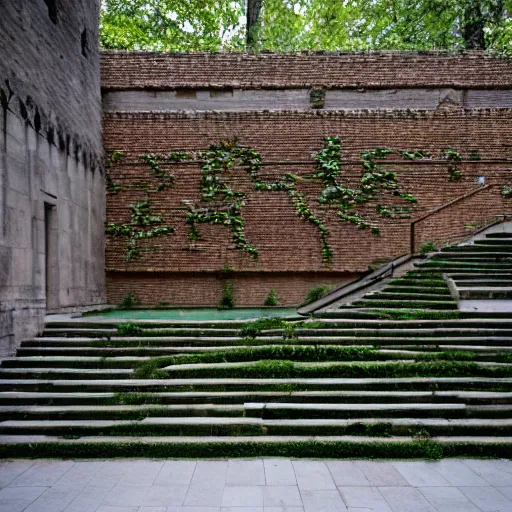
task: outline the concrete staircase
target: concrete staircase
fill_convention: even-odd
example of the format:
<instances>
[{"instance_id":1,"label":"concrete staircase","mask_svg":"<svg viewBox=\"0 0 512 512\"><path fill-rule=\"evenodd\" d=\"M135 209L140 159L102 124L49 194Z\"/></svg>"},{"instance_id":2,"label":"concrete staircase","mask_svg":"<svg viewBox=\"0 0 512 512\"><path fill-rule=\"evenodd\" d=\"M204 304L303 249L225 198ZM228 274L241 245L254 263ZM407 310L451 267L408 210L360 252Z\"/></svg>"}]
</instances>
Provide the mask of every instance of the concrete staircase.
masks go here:
<instances>
[{"instance_id":1,"label":"concrete staircase","mask_svg":"<svg viewBox=\"0 0 512 512\"><path fill-rule=\"evenodd\" d=\"M109 321L48 323L41 337L23 342L15 358L3 361L0 371L0 451L3 456L72 457L144 456L185 457L255 456L364 457L512 456L512 319L509 313L460 313L447 281L449 275L459 291L485 289L494 294L509 288L512 271L512 236L490 236L472 245L447 248L418 263L415 269L350 305L301 322L274 319L251 322L183 322L145 321L118 325Z\"/></svg>"}]
</instances>

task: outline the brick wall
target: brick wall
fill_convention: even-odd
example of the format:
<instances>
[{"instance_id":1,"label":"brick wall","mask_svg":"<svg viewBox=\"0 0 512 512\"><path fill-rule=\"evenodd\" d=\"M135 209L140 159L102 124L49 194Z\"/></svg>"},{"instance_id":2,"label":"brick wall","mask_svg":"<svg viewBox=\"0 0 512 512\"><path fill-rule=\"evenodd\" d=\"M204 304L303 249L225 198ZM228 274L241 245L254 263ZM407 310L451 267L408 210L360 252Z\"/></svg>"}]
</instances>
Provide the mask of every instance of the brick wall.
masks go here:
<instances>
[{"instance_id":1,"label":"brick wall","mask_svg":"<svg viewBox=\"0 0 512 512\"><path fill-rule=\"evenodd\" d=\"M268 273L233 273L229 274L213 273L150 273L144 272L134 273L108 272L107 277L107 293L111 303L118 304L130 293L135 291L142 305L173 305L206 306L218 305L222 294L223 283L228 282L232 283L233 299L236 306L262 306L270 291L274 290L277 294L280 306L295 305L303 301L308 291L312 288L329 284L337 286L357 277L355 274L318 272Z\"/></svg>"},{"instance_id":2,"label":"brick wall","mask_svg":"<svg viewBox=\"0 0 512 512\"><path fill-rule=\"evenodd\" d=\"M488 184L496 184L497 190L510 174L512 155L511 108L469 109L453 104L430 110L395 109L349 110L310 109L273 111L249 110L240 112L206 111L104 112L104 144L108 150L122 151L124 156L109 172L121 191L107 194L107 215L109 222L129 222L129 204L149 199L154 213L162 217L164 226L174 226L175 233L139 242L146 251L141 259L126 261L126 241L109 238L106 258L109 301L117 302L130 291L136 291L145 303L167 302L171 304L217 305L221 288L218 272L225 266L232 268L237 302L242 305L261 305L273 282L285 305L300 302L309 288L330 281L338 283L366 271L373 260L409 253L411 220L479 187L477 179L484 175ZM321 182L300 182L296 188L308 196L311 209L329 228L328 242L333 251L332 263L322 263L320 233L316 227L298 217L286 192L255 191L245 169L232 169L222 177L233 189L248 195L242 210L247 239L260 252L256 261L233 246L230 229L222 225L199 224L200 241L189 241L184 199L200 206L200 164L174 164L163 167L175 176L173 187L157 192L138 189L136 184L158 185L148 166L137 157L142 153L165 153L181 150L203 150L213 143L237 136L240 143L261 153L264 162L275 162L261 168L262 179L271 181L291 172L299 176L312 172L313 164L298 165L311 159L311 153L321 149L323 136L340 136L345 161L358 161L361 151L383 146L400 150L426 150L432 154L432 161L406 161L397 154L387 157L394 162L383 166L397 171L401 188L419 198L413 216L376 217L374 204L405 205L388 196L358 209L380 225L382 235L377 237L337 218L334 210L317 203ZM109 53L103 56L103 82L105 89L150 88L176 89L183 86L211 88L235 84L241 87L285 87L313 84L342 87L353 84L356 76L364 86L395 87L436 86L505 87L511 64L479 54L463 54L459 56L382 54L344 55L333 57L313 55L272 56L226 55L176 55ZM457 220L435 225L438 239L455 237L453 225L463 227L488 216L490 196L477 193L471 203L471 221L462 206L455 209ZM458 168L463 174L459 181L449 182L448 163L439 160L440 149L454 148L465 158ZM342 181L355 187L363 172L360 162L344 166ZM471 151L478 151L482 161L474 162L467 160ZM429 236L428 228L417 229L421 239ZM494 211L508 206L503 201Z\"/></svg>"},{"instance_id":3,"label":"brick wall","mask_svg":"<svg viewBox=\"0 0 512 512\"><path fill-rule=\"evenodd\" d=\"M255 88L259 87L280 88L311 86L338 87L464 87L509 87L512 80L512 69L508 60L491 57L481 52L463 52L456 54L437 52L372 52L329 54L325 53L279 54L202 53L182 54L108 51L103 53L102 64L102 85L104 89L170 89L180 87L227 87Z\"/></svg>"}]
</instances>

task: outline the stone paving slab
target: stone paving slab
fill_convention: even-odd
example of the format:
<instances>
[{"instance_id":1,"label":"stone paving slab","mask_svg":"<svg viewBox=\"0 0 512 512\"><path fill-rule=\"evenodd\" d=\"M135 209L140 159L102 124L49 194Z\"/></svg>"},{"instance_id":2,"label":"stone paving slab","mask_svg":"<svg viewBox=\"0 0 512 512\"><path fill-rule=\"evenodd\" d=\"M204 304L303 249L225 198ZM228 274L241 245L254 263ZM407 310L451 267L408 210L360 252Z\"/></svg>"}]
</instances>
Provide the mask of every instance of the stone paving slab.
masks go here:
<instances>
[{"instance_id":1,"label":"stone paving slab","mask_svg":"<svg viewBox=\"0 0 512 512\"><path fill-rule=\"evenodd\" d=\"M323 512L512 512L512 460L445 459L438 461L374 461L262 459L208 460L127 460L75 461L49 460L6 460L0 463L0 512Z\"/></svg>"}]
</instances>

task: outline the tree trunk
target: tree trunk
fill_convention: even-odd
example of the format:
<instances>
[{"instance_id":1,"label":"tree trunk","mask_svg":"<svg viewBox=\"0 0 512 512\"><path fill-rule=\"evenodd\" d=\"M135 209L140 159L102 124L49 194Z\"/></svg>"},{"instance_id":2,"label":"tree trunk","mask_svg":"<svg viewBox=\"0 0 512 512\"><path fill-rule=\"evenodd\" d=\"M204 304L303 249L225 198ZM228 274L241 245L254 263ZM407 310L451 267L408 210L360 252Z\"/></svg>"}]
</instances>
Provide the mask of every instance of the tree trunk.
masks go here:
<instances>
[{"instance_id":1,"label":"tree trunk","mask_svg":"<svg viewBox=\"0 0 512 512\"><path fill-rule=\"evenodd\" d=\"M463 36L465 44L465 48L468 50L476 49L481 50L485 50L485 38L484 31L485 21L482 12L479 0L472 0L465 10L465 23L463 29Z\"/></svg>"},{"instance_id":2,"label":"tree trunk","mask_svg":"<svg viewBox=\"0 0 512 512\"><path fill-rule=\"evenodd\" d=\"M250 50L256 46L257 40L258 22L262 6L263 0L247 0L247 20L246 37L247 49Z\"/></svg>"}]
</instances>

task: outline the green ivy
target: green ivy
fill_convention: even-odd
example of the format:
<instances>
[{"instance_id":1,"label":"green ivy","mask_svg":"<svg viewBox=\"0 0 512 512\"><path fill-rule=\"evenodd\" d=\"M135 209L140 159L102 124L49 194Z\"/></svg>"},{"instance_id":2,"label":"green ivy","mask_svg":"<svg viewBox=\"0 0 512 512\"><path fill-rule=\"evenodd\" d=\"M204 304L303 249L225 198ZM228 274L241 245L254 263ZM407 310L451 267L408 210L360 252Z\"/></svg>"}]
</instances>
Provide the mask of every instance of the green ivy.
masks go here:
<instances>
[{"instance_id":1,"label":"green ivy","mask_svg":"<svg viewBox=\"0 0 512 512\"><path fill-rule=\"evenodd\" d=\"M430 154L425 151L421 150L411 151L401 151L400 154L406 159L412 160L419 159L423 159L430 158Z\"/></svg>"},{"instance_id":2,"label":"green ivy","mask_svg":"<svg viewBox=\"0 0 512 512\"><path fill-rule=\"evenodd\" d=\"M289 189L290 197L299 217L303 218L317 227L321 235L321 248L322 260L325 264L331 261L333 252L328 245L327 236L329 232L328 230L321 220L313 214L309 208L306 198L303 194L292 189Z\"/></svg>"},{"instance_id":3,"label":"green ivy","mask_svg":"<svg viewBox=\"0 0 512 512\"><path fill-rule=\"evenodd\" d=\"M456 181L460 181L463 177L463 173L459 170L457 166L449 166L448 169L449 176L448 181L452 182Z\"/></svg>"},{"instance_id":4,"label":"green ivy","mask_svg":"<svg viewBox=\"0 0 512 512\"><path fill-rule=\"evenodd\" d=\"M111 168L118 164L123 157L125 153L115 150L106 152L105 164L105 168L106 172L105 177L106 183L106 187L109 192L117 192L121 190L121 186L114 182L111 177L109 172Z\"/></svg>"},{"instance_id":5,"label":"green ivy","mask_svg":"<svg viewBox=\"0 0 512 512\"><path fill-rule=\"evenodd\" d=\"M452 161L461 161L462 159L462 155L456 151L448 148L449 149L445 149L441 150L441 157L444 159Z\"/></svg>"},{"instance_id":6,"label":"green ivy","mask_svg":"<svg viewBox=\"0 0 512 512\"><path fill-rule=\"evenodd\" d=\"M512 198L512 184L507 184L502 187L501 192L502 197L507 198Z\"/></svg>"},{"instance_id":7,"label":"green ivy","mask_svg":"<svg viewBox=\"0 0 512 512\"><path fill-rule=\"evenodd\" d=\"M324 150L316 154L317 166L321 171L314 174L311 178L321 178L325 187L320 193L319 202L337 206L337 216L344 221L355 224L362 229L371 229L373 235L380 236L380 229L367 218L353 210L359 205L367 203L376 198L379 192L384 191L410 202L417 202L416 198L411 195L400 191L396 175L394 172L383 169L377 165L376 160L384 158L393 153L393 150L385 148L378 148L360 153L362 165L364 171L360 181L360 188L355 189L338 182L337 178L340 174L341 147L339 138L324 138ZM410 209L387 207L381 204L377 204L374 209L379 216L389 217L395 214L410 213ZM325 155L329 158L330 162L325 162ZM414 152L423 155L427 154L423 152Z\"/></svg>"},{"instance_id":8,"label":"green ivy","mask_svg":"<svg viewBox=\"0 0 512 512\"><path fill-rule=\"evenodd\" d=\"M174 176L170 174L166 171L160 167L160 163L170 159L175 161L179 159L170 157L177 154L173 154L166 156L162 155L148 154L142 154L138 157L150 166L151 170L151 174L158 179L159 183L156 189L157 191L161 191L168 187L172 185L174 180Z\"/></svg>"},{"instance_id":9,"label":"green ivy","mask_svg":"<svg viewBox=\"0 0 512 512\"><path fill-rule=\"evenodd\" d=\"M114 237L127 239L127 251L126 262L140 256L142 251L138 246L138 240L159 237L174 231L174 227L154 227L150 229L142 229L148 227L160 225L162 221L161 217L152 214L149 201L142 201L130 205L131 219L131 223L121 224L110 222L106 223L106 233Z\"/></svg>"},{"instance_id":10,"label":"green ivy","mask_svg":"<svg viewBox=\"0 0 512 512\"><path fill-rule=\"evenodd\" d=\"M199 154L204 161L201 171L201 181L200 186L202 203L211 203L212 206L195 209L189 205L189 212L186 218L186 222L190 227L189 240L198 240L200 236L196 224L201 223L209 223L226 225L231 230L232 238L236 248L245 251L253 258L257 258L258 252L250 243L245 235L243 219L241 213L241 208L246 197L244 193L235 191L222 179L222 175L235 166L242 166L246 168L254 182L261 165L261 158L259 153L239 145L236 139L221 141L218 145L212 144L208 150Z\"/></svg>"}]
</instances>

